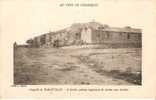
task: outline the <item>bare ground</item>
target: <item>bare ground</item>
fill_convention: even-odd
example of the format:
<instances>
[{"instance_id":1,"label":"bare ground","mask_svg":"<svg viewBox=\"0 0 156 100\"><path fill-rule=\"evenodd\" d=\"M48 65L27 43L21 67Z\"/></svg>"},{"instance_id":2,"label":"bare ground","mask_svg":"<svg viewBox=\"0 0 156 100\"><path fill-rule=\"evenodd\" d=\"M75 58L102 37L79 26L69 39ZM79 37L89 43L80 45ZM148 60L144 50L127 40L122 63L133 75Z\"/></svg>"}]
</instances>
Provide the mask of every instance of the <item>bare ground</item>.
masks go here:
<instances>
[{"instance_id":1,"label":"bare ground","mask_svg":"<svg viewBox=\"0 0 156 100\"><path fill-rule=\"evenodd\" d=\"M82 84L87 85L91 84L92 85L141 85L141 49L139 48L134 48L112 49L91 49L87 48L67 49L57 48L59 49L53 48L34 48L18 47L15 49L14 56L14 82L15 84L30 85L47 85L45 84L52 85L80 85Z\"/></svg>"}]
</instances>

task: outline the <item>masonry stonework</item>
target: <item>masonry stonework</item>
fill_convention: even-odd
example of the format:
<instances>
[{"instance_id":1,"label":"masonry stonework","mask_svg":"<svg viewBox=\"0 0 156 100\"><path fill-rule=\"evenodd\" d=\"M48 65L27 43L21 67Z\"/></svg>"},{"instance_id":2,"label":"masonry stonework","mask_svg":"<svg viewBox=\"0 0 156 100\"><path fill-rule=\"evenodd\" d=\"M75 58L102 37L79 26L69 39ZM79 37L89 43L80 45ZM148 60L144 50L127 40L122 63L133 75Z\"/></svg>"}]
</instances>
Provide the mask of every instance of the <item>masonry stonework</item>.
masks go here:
<instances>
[{"instance_id":1,"label":"masonry stonework","mask_svg":"<svg viewBox=\"0 0 156 100\"><path fill-rule=\"evenodd\" d=\"M98 26L94 27L90 25L90 27L87 23L87 25L82 25L81 27L77 28L74 29L79 31L73 31L74 30L72 26L71 31L65 30L54 32L50 32L36 37L32 39L34 41L28 45L39 47L46 46L51 47L56 47L74 45L90 44L94 44L115 45L120 47L124 46L131 47L141 47L142 41L142 34L141 29L139 29L128 27L119 28L117 27L110 27L107 25Z\"/></svg>"}]
</instances>

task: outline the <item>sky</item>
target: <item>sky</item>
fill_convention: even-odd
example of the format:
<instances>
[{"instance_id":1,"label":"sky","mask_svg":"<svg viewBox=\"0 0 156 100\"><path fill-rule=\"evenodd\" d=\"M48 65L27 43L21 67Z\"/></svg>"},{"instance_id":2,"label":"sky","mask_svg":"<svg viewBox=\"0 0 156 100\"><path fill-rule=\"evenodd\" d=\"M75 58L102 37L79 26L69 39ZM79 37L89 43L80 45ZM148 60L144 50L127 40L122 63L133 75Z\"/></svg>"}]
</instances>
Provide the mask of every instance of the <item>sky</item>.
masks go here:
<instances>
[{"instance_id":1,"label":"sky","mask_svg":"<svg viewBox=\"0 0 156 100\"><path fill-rule=\"evenodd\" d=\"M10 37L11 41L15 41L20 44L24 44L26 40L27 40L34 37L35 36L46 33L50 31L54 31L65 28L69 26L74 23L89 22L93 20L93 19L98 22L105 24L107 24L111 26L118 27L130 26L136 28L140 28L144 30L148 29L149 30L153 28L153 24L154 24L153 20L155 17L153 13L155 13L155 9L154 0L1 0L0 3L0 27L1 37ZM96 7L62 7L58 6L62 3L96 3L99 5Z\"/></svg>"}]
</instances>

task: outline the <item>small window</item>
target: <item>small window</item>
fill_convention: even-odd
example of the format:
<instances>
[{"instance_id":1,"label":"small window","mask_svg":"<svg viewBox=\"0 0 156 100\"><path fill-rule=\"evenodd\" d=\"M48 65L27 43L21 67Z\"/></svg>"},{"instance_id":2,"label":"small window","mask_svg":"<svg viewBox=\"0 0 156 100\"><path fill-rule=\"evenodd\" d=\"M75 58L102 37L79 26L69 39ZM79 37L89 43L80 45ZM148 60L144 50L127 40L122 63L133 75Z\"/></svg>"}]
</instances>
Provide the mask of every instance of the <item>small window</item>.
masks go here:
<instances>
[{"instance_id":1,"label":"small window","mask_svg":"<svg viewBox=\"0 0 156 100\"><path fill-rule=\"evenodd\" d=\"M100 34L97 34L98 39L100 36Z\"/></svg>"},{"instance_id":2,"label":"small window","mask_svg":"<svg viewBox=\"0 0 156 100\"><path fill-rule=\"evenodd\" d=\"M130 39L130 34L128 32L127 39Z\"/></svg>"},{"instance_id":3,"label":"small window","mask_svg":"<svg viewBox=\"0 0 156 100\"><path fill-rule=\"evenodd\" d=\"M120 36L122 36L122 33L120 33Z\"/></svg>"},{"instance_id":4,"label":"small window","mask_svg":"<svg viewBox=\"0 0 156 100\"><path fill-rule=\"evenodd\" d=\"M80 38L80 34L78 33L76 33L75 37L76 35L76 39L79 39Z\"/></svg>"},{"instance_id":5,"label":"small window","mask_svg":"<svg viewBox=\"0 0 156 100\"><path fill-rule=\"evenodd\" d=\"M107 36L107 40L110 36L110 34L108 32L106 38Z\"/></svg>"}]
</instances>

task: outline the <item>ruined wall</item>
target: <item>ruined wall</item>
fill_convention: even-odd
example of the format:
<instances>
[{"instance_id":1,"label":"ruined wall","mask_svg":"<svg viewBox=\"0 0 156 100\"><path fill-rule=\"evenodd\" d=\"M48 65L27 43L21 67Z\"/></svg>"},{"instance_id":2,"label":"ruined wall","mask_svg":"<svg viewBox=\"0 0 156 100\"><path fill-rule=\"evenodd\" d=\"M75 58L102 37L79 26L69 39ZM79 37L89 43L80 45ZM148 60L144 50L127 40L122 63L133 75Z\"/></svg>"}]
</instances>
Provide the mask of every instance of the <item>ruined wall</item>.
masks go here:
<instances>
[{"instance_id":1,"label":"ruined wall","mask_svg":"<svg viewBox=\"0 0 156 100\"><path fill-rule=\"evenodd\" d=\"M35 37L33 40L33 46L36 47L40 47L41 46L40 37Z\"/></svg>"},{"instance_id":2,"label":"ruined wall","mask_svg":"<svg viewBox=\"0 0 156 100\"><path fill-rule=\"evenodd\" d=\"M141 40L141 33L132 33L128 32L130 33L126 32L118 32L108 31L94 30L92 33L92 39L93 43L106 43L104 42L108 43L111 42L109 43L113 42L120 43L129 42L127 43L134 42L140 42Z\"/></svg>"},{"instance_id":3,"label":"ruined wall","mask_svg":"<svg viewBox=\"0 0 156 100\"><path fill-rule=\"evenodd\" d=\"M125 46L127 45L133 47L133 46L136 47L141 47L141 41L142 41L141 37L141 33L137 33L125 32L119 32L107 31L97 30L93 30L92 33L92 43L97 44L97 43L100 44L113 44L111 45L115 44L119 46L120 45L125 45Z\"/></svg>"},{"instance_id":4,"label":"ruined wall","mask_svg":"<svg viewBox=\"0 0 156 100\"><path fill-rule=\"evenodd\" d=\"M63 32L58 32L54 33L54 32L44 34L34 38L33 41L33 45L31 46L38 47L46 47L44 46L50 47L61 46L75 45L88 44L107 44L115 46L118 45L120 48L120 45L125 45L137 47L141 47L142 42L141 33L131 32L115 31L106 31L102 29L92 29L88 27L84 27L80 33L73 33L65 31Z\"/></svg>"}]
</instances>

